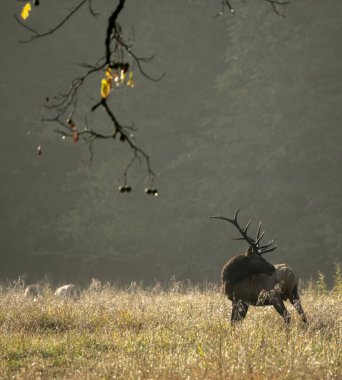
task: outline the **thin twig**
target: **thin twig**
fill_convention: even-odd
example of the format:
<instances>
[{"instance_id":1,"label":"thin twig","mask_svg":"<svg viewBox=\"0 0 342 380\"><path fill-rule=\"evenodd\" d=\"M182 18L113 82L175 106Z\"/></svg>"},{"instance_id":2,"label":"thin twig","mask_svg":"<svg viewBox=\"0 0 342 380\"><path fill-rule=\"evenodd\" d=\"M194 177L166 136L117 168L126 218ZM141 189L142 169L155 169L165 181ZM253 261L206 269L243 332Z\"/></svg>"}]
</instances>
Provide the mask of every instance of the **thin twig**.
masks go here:
<instances>
[{"instance_id":1,"label":"thin twig","mask_svg":"<svg viewBox=\"0 0 342 380\"><path fill-rule=\"evenodd\" d=\"M74 15L88 0L82 0L74 9L70 11L68 15L59 23L54 27L48 31L46 32L41 33L37 32L33 29L31 29L31 31L35 33L28 39L19 41L19 42L24 43L30 42L37 39L50 35L57 31L59 29ZM24 23L19 22L21 26L25 25L26 29L27 27ZM19 19L16 15L16 20L18 21Z\"/></svg>"}]
</instances>

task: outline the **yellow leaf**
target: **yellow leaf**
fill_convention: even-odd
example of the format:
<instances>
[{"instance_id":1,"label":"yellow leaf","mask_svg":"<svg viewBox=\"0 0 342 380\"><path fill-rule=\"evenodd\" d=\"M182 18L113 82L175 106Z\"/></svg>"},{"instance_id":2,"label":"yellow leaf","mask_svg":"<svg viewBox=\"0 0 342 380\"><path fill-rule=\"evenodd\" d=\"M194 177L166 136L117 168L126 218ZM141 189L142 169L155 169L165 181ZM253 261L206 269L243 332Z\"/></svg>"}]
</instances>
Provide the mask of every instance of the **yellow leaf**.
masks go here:
<instances>
[{"instance_id":1,"label":"yellow leaf","mask_svg":"<svg viewBox=\"0 0 342 380\"><path fill-rule=\"evenodd\" d=\"M120 85L119 80L119 76L118 72L114 72L114 81L116 86L118 87Z\"/></svg>"},{"instance_id":2,"label":"yellow leaf","mask_svg":"<svg viewBox=\"0 0 342 380\"><path fill-rule=\"evenodd\" d=\"M106 99L109 95L111 88L110 83L111 82L107 80L109 79L102 79L101 84L101 94L102 98Z\"/></svg>"},{"instance_id":3,"label":"yellow leaf","mask_svg":"<svg viewBox=\"0 0 342 380\"><path fill-rule=\"evenodd\" d=\"M125 73L123 69L121 69L120 74L120 83L123 84L124 84L125 80Z\"/></svg>"},{"instance_id":4,"label":"yellow leaf","mask_svg":"<svg viewBox=\"0 0 342 380\"><path fill-rule=\"evenodd\" d=\"M133 88L135 85L133 77L133 72L130 72L129 74L129 78L127 82L127 86Z\"/></svg>"},{"instance_id":5,"label":"yellow leaf","mask_svg":"<svg viewBox=\"0 0 342 380\"><path fill-rule=\"evenodd\" d=\"M31 9L31 5L29 2L25 4L21 12L21 16L23 20L26 20L29 16L29 14L32 8Z\"/></svg>"},{"instance_id":6,"label":"yellow leaf","mask_svg":"<svg viewBox=\"0 0 342 380\"><path fill-rule=\"evenodd\" d=\"M111 68L109 66L106 70L105 74L107 79L113 80L111 79L113 79L112 72Z\"/></svg>"}]
</instances>

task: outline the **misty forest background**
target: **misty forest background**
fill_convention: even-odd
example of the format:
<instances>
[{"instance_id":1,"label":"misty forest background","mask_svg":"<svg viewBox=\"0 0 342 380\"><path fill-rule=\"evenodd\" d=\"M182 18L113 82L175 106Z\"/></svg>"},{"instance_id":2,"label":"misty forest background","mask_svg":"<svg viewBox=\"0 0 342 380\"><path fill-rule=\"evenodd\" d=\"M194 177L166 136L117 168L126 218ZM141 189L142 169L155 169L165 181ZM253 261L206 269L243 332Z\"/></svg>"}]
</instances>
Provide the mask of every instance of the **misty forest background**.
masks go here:
<instances>
[{"instance_id":1,"label":"misty forest background","mask_svg":"<svg viewBox=\"0 0 342 380\"><path fill-rule=\"evenodd\" d=\"M1 53L0 88L1 103L0 156L1 163L0 280L13 279L26 272L29 282L46 279L53 283L72 282L87 284L93 277L118 283L168 281L173 274L179 279L219 281L221 267L228 258L246 248L243 243L230 240L237 235L232 225L206 218L219 212L230 218L238 207L243 206L240 219L244 223L252 216L255 229L259 218L263 220L267 239L274 239L279 248L266 257L273 263L287 262L305 280L321 271L330 276L342 255L341 217L342 59L342 1L294 0L284 10L286 18L278 17L264 1L234 1L236 14L212 18L220 9L220 1L144 1L130 0L118 20L127 34L135 31L135 50L143 55L155 54L154 60L145 67L147 72L157 76L166 71L163 81L154 83L136 73L136 88L116 91L109 99L118 117L123 124L135 123L137 143L150 155L160 197L151 197L144 193L146 171L136 164L129 174L128 181L134 190L129 194L118 192L118 180L132 152L123 144L106 141L96 143L92 168L88 167L89 152L85 145L63 140L52 131L54 127L39 121L47 113L43 106L45 98L67 89L71 80L83 71L76 63L90 62L102 55L107 13L104 7L113 8L112 1L101 7L102 18L93 19L85 9L55 34L28 44L17 44L28 35L14 20L13 16L23 3L3 0L0 5L0 39ZM46 30L62 18L71 2L46 0L30 15L30 22L40 30ZM79 113L91 117L88 104L99 96L100 76L84 89L84 99L79 106ZM109 119L98 111L93 121L105 130ZM44 154L39 158L36 152L40 143Z\"/></svg>"}]
</instances>

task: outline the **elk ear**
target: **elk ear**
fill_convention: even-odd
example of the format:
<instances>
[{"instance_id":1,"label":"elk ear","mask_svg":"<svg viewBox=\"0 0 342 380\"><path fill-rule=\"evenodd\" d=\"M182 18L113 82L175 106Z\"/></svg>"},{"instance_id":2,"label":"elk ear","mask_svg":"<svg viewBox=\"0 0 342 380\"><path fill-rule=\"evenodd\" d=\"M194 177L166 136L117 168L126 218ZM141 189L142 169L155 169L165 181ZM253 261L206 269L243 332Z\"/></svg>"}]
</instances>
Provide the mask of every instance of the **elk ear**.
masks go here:
<instances>
[{"instance_id":1,"label":"elk ear","mask_svg":"<svg viewBox=\"0 0 342 380\"><path fill-rule=\"evenodd\" d=\"M254 251L252 246L249 246L249 247L246 253L246 256L250 256L254 254L253 253Z\"/></svg>"}]
</instances>

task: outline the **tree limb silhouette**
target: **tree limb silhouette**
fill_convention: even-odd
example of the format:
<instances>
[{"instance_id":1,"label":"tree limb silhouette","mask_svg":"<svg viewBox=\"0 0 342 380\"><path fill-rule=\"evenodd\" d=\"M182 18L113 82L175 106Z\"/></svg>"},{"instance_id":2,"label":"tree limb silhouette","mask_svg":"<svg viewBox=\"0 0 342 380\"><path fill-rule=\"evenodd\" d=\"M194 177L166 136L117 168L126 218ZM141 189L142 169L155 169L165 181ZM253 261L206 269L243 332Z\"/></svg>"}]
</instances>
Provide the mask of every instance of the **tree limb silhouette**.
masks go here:
<instances>
[{"instance_id":1,"label":"tree limb silhouette","mask_svg":"<svg viewBox=\"0 0 342 380\"><path fill-rule=\"evenodd\" d=\"M117 135L120 141L127 144L131 150L132 156L123 173L125 187L129 169L135 161L145 161L147 174L152 184L155 174L151 167L149 155L135 143L132 127L121 124L109 103L110 94L115 88L125 84L130 87L134 87L133 72L134 66L142 76L152 81L159 81L165 76L164 72L156 78L145 71L144 65L150 62L154 56L140 57L134 52L132 44L126 39L118 19L124 8L127 0L117 0L116 5L108 16L103 43L104 47L103 55L93 64L85 63L79 64L86 71L72 80L68 91L55 96L44 106L52 113L52 117L44 118L43 121L56 123L59 127L55 130L65 138L71 138L76 144L80 139L88 145L90 156L89 162L92 162L94 154L93 146L96 141L109 139L116 140ZM102 73L101 90L101 97L89 110L94 113L99 107L104 109L113 129L107 134L100 133L93 128L89 128L85 119L85 127L80 129L81 122L74 120L78 102L79 93L89 78ZM93 0L80 0L53 28L43 32L38 31L21 20L19 16L15 14L15 19L20 25L32 34L29 38L20 42L26 43L49 36L57 32L69 21L86 5L91 16L96 18L99 14L93 10ZM271 5L275 14L284 17L280 9L289 4L290 0L261 0ZM221 0L222 10L216 16L222 15L227 9L232 14L236 13L231 0ZM39 1L35 0L32 4L39 5ZM24 17L21 13L22 18L26 19L28 15ZM127 72L129 77L126 84ZM26 1L26 5L31 3Z\"/></svg>"},{"instance_id":2,"label":"tree limb silhouette","mask_svg":"<svg viewBox=\"0 0 342 380\"><path fill-rule=\"evenodd\" d=\"M95 141L110 139L115 140L117 136L122 143L126 143L132 152L132 157L123 172L124 184L126 185L128 172L135 161L145 161L147 173L151 185L156 175L152 169L149 155L134 142L133 127L122 125L113 111L110 107L107 97L101 97L99 101L90 108L92 113L100 106L104 109L112 125L112 132L106 134L100 133L94 129L87 126L83 129L79 128L79 122L75 123L74 116L77 109L77 101L80 90L91 76L101 73L106 74L108 70L114 70L116 86L121 82L117 81L119 73L124 77L130 66L136 66L141 75L152 81L159 81L164 77L164 73L155 78L147 73L144 69L144 64L149 62L153 59L153 55L149 57L139 57L133 50L132 44L128 43L124 36L122 28L117 20L124 8L126 0L120 0L108 19L104 41L104 55L93 64L83 63L79 65L86 69L85 73L73 79L67 92L56 95L45 106L53 115L41 121L57 123L59 127L55 130L64 138L72 139L75 143L81 140L88 144L90 155L89 162L92 162L94 153L93 146ZM18 23L33 34L29 39L19 42L31 42L39 38L46 37L55 33L68 21L87 3L89 11L93 17L98 17L93 9L91 0L82 0L54 27L47 31L42 33L27 25L16 15L15 16Z\"/></svg>"}]
</instances>

